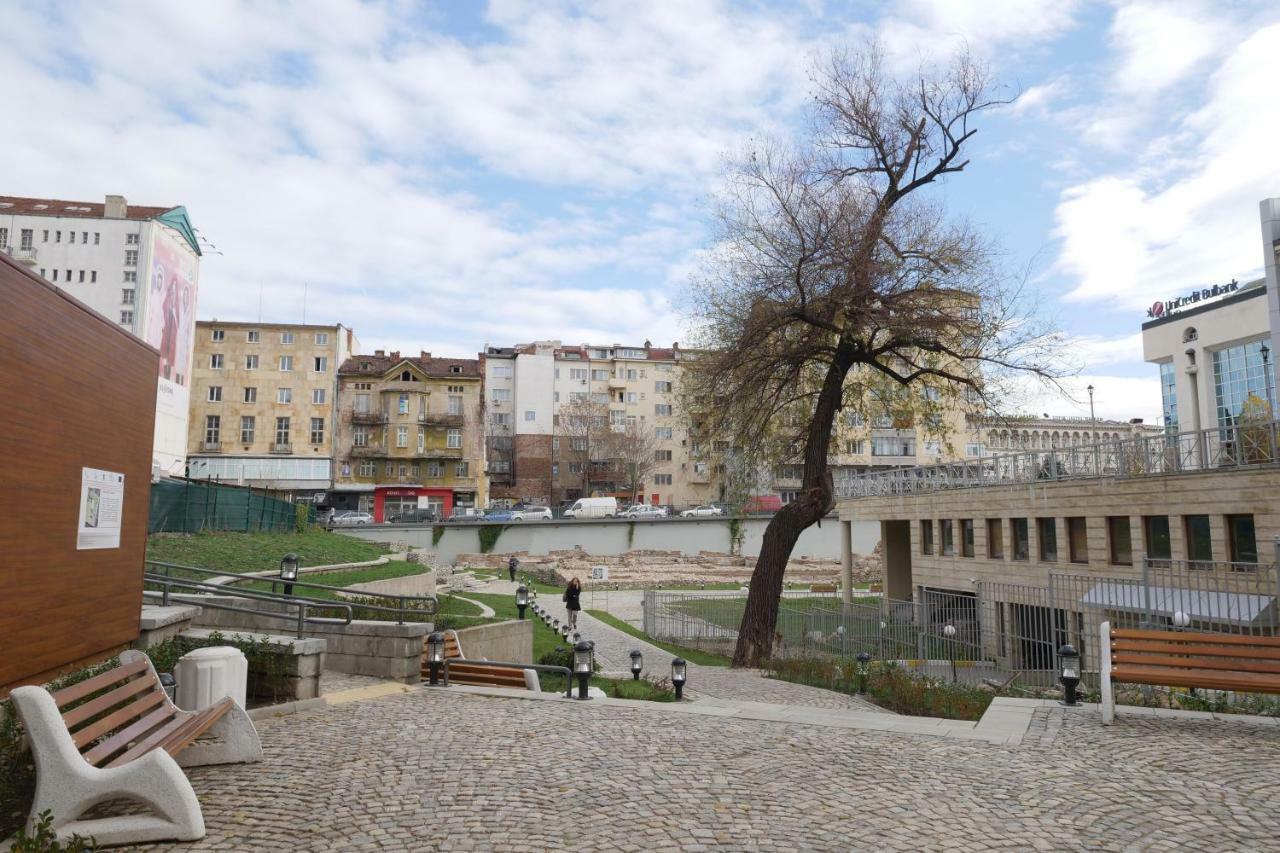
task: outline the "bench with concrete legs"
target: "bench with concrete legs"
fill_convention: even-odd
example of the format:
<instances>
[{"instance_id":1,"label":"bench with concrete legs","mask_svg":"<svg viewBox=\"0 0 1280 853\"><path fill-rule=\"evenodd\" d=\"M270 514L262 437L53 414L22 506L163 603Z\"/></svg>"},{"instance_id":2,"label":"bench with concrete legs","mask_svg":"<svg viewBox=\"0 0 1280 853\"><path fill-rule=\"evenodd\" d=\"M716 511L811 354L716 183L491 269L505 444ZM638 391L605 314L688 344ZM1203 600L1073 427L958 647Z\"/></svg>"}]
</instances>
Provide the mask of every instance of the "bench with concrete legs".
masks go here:
<instances>
[{"instance_id":1,"label":"bench with concrete legs","mask_svg":"<svg viewBox=\"0 0 1280 853\"><path fill-rule=\"evenodd\" d=\"M448 675L450 683L478 686L521 688L537 691L541 689L536 671L511 667L487 666L468 666L456 631L449 629L445 633L444 657L450 661ZM426 646L424 642L424 654L421 674L425 679L429 674L429 669L426 659ZM484 661L484 657L475 660Z\"/></svg>"},{"instance_id":2,"label":"bench with concrete legs","mask_svg":"<svg viewBox=\"0 0 1280 853\"><path fill-rule=\"evenodd\" d=\"M37 772L35 796L30 815L32 824L43 811L50 810L58 837L65 840L74 834L93 837L99 846L171 839L190 840L203 837L205 830L199 803L181 767L261 760L261 743L248 715L233 699L226 698L198 711L182 711L169 700L149 659L140 651L121 652L119 666L54 693L37 686L18 687L10 694L27 732ZM149 807L152 814L83 819L82 814L101 802L117 798L139 801Z\"/></svg>"}]
</instances>

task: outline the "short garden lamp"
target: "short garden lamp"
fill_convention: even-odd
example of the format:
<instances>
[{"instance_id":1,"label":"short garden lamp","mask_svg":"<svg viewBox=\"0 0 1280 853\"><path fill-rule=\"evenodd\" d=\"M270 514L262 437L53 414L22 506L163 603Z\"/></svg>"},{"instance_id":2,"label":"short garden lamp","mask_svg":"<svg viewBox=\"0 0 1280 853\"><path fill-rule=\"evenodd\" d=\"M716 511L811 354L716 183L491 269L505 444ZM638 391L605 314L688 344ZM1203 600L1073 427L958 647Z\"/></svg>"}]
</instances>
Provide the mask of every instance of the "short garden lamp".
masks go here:
<instances>
[{"instance_id":1,"label":"short garden lamp","mask_svg":"<svg viewBox=\"0 0 1280 853\"><path fill-rule=\"evenodd\" d=\"M1080 653L1070 644L1064 644L1059 648L1060 670L1060 680L1063 686L1063 700L1062 704L1073 707L1079 705L1076 692L1080 679Z\"/></svg>"},{"instance_id":2,"label":"short garden lamp","mask_svg":"<svg viewBox=\"0 0 1280 853\"><path fill-rule=\"evenodd\" d=\"M858 682L858 693L862 694L866 693L868 675L869 673L869 663L871 659L870 653L864 650L860 652L856 655L856 671Z\"/></svg>"},{"instance_id":3,"label":"short garden lamp","mask_svg":"<svg viewBox=\"0 0 1280 853\"><path fill-rule=\"evenodd\" d=\"M630 668L634 680L639 680L643 667L643 659L641 651L637 650L630 651L630 659L631 663Z\"/></svg>"},{"instance_id":4,"label":"short garden lamp","mask_svg":"<svg viewBox=\"0 0 1280 853\"><path fill-rule=\"evenodd\" d=\"M429 683L436 686L439 682L439 674L444 658L444 635L439 632L433 632L427 638L427 659L429 670Z\"/></svg>"},{"instance_id":5,"label":"short garden lamp","mask_svg":"<svg viewBox=\"0 0 1280 853\"><path fill-rule=\"evenodd\" d=\"M559 629L562 639L566 641L568 640L570 632L570 628L568 624L564 622Z\"/></svg>"},{"instance_id":6,"label":"short garden lamp","mask_svg":"<svg viewBox=\"0 0 1280 853\"><path fill-rule=\"evenodd\" d=\"M677 657L672 660L671 665L671 679L674 686L677 701L681 700L684 685L687 679L687 663L684 659Z\"/></svg>"},{"instance_id":7,"label":"short garden lamp","mask_svg":"<svg viewBox=\"0 0 1280 853\"><path fill-rule=\"evenodd\" d=\"M551 620L551 626L556 633L559 633L561 628L560 621L557 617Z\"/></svg>"},{"instance_id":8,"label":"short garden lamp","mask_svg":"<svg viewBox=\"0 0 1280 853\"><path fill-rule=\"evenodd\" d=\"M519 619L523 620L525 617L525 611L529 602L528 588L524 585L520 585L516 591L516 604L519 615Z\"/></svg>"},{"instance_id":9,"label":"short garden lamp","mask_svg":"<svg viewBox=\"0 0 1280 853\"><path fill-rule=\"evenodd\" d=\"M586 640L580 640L574 645L573 660L574 673L577 677L579 689L578 700L588 700L588 681L593 669L593 644Z\"/></svg>"},{"instance_id":10,"label":"short garden lamp","mask_svg":"<svg viewBox=\"0 0 1280 853\"><path fill-rule=\"evenodd\" d=\"M280 562L280 580L285 581L284 588L284 595L291 595L293 590L293 582L297 579L299 567L299 558L297 554L291 552L284 555Z\"/></svg>"},{"instance_id":11,"label":"short garden lamp","mask_svg":"<svg viewBox=\"0 0 1280 853\"><path fill-rule=\"evenodd\" d=\"M1180 630L1189 627L1191 620L1190 615L1183 611L1179 610L1173 614L1172 621L1174 627Z\"/></svg>"}]
</instances>

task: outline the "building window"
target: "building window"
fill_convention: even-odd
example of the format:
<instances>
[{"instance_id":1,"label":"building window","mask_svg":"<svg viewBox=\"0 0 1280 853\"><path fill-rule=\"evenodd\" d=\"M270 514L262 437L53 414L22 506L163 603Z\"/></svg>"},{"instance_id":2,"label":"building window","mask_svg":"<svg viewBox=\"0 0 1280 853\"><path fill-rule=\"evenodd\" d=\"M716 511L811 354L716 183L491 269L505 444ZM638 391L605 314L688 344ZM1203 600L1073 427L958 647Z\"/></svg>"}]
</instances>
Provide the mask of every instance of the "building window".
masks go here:
<instances>
[{"instance_id":1,"label":"building window","mask_svg":"<svg viewBox=\"0 0 1280 853\"><path fill-rule=\"evenodd\" d=\"M407 415L409 412L409 395L406 393L398 394L397 409L398 414L403 415Z\"/></svg>"},{"instance_id":2,"label":"building window","mask_svg":"<svg viewBox=\"0 0 1280 853\"><path fill-rule=\"evenodd\" d=\"M1211 563L1213 559L1210 519L1208 515L1189 515L1184 517L1184 524L1187 547L1187 556L1190 561L1201 563Z\"/></svg>"},{"instance_id":3,"label":"building window","mask_svg":"<svg viewBox=\"0 0 1280 853\"><path fill-rule=\"evenodd\" d=\"M281 345L290 345L294 343L294 333L291 331L285 331L281 333Z\"/></svg>"},{"instance_id":4,"label":"building window","mask_svg":"<svg viewBox=\"0 0 1280 853\"><path fill-rule=\"evenodd\" d=\"M326 401L327 389L323 388L314 388L312 391L312 405L324 405Z\"/></svg>"},{"instance_id":5,"label":"building window","mask_svg":"<svg viewBox=\"0 0 1280 853\"><path fill-rule=\"evenodd\" d=\"M88 232L82 232L82 243L88 245Z\"/></svg>"},{"instance_id":6,"label":"building window","mask_svg":"<svg viewBox=\"0 0 1280 853\"><path fill-rule=\"evenodd\" d=\"M370 460L365 460L360 463L359 470L360 476L365 477L371 477L375 476L376 467L374 462Z\"/></svg>"},{"instance_id":7,"label":"building window","mask_svg":"<svg viewBox=\"0 0 1280 853\"><path fill-rule=\"evenodd\" d=\"M133 289L122 289L122 304L131 305L135 304L135 299L136 291Z\"/></svg>"},{"instance_id":8,"label":"building window","mask_svg":"<svg viewBox=\"0 0 1280 853\"><path fill-rule=\"evenodd\" d=\"M120 323L123 325L132 325L134 321L134 312L130 310L122 310L120 316Z\"/></svg>"},{"instance_id":9,"label":"building window","mask_svg":"<svg viewBox=\"0 0 1280 853\"><path fill-rule=\"evenodd\" d=\"M1109 549L1109 560L1112 565L1132 565L1132 543L1130 521L1129 516L1109 516L1107 520Z\"/></svg>"},{"instance_id":10,"label":"building window","mask_svg":"<svg viewBox=\"0 0 1280 853\"><path fill-rule=\"evenodd\" d=\"M139 234L135 233L126 234L126 245L139 245Z\"/></svg>"},{"instance_id":11,"label":"building window","mask_svg":"<svg viewBox=\"0 0 1280 853\"><path fill-rule=\"evenodd\" d=\"M496 427L510 427L512 423L512 417L511 413L493 413L490 417L491 423Z\"/></svg>"},{"instance_id":12,"label":"building window","mask_svg":"<svg viewBox=\"0 0 1280 853\"><path fill-rule=\"evenodd\" d=\"M326 356L316 356L313 360L313 371L315 372L322 373L327 371L327 362L328 360Z\"/></svg>"},{"instance_id":13,"label":"building window","mask_svg":"<svg viewBox=\"0 0 1280 853\"><path fill-rule=\"evenodd\" d=\"M205 419L205 443L208 445L216 445L220 443L220 415L207 415Z\"/></svg>"},{"instance_id":14,"label":"building window","mask_svg":"<svg viewBox=\"0 0 1280 853\"><path fill-rule=\"evenodd\" d=\"M871 438L871 456L891 456L895 457L902 456L915 456L915 437L885 436L876 436Z\"/></svg>"},{"instance_id":15,"label":"building window","mask_svg":"<svg viewBox=\"0 0 1280 853\"><path fill-rule=\"evenodd\" d=\"M72 230L68 232L68 244L75 244L76 240L76 232Z\"/></svg>"},{"instance_id":16,"label":"building window","mask_svg":"<svg viewBox=\"0 0 1280 853\"><path fill-rule=\"evenodd\" d=\"M1168 516L1145 516L1143 520L1146 556L1150 559L1171 560L1171 540L1170 525Z\"/></svg>"},{"instance_id":17,"label":"building window","mask_svg":"<svg viewBox=\"0 0 1280 853\"><path fill-rule=\"evenodd\" d=\"M591 379L594 381L605 381L610 378L610 374L608 370L603 370L597 369L591 371Z\"/></svg>"},{"instance_id":18,"label":"building window","mask_svg":"<svg viewBox=\"0 0 1280 853\"><path fill-rule=\"evenodd\" d=\"M52 271L52 276L51 280L54 282L58 282L58 271L55 267Z\"/></svg>"},{"instance_id":19,"label":"building window","mask_svg":"<svg viewBox=\"0 0 1280 853\"><path fill-rule=\"evenodd\" d=\"M368 446L369 433L367 427L363 426L355 426L353 429L353 446L358 447L364 447Z\"/></svg>"},{"instance_id":20,"label":"building window","mask_svg":"<svg viewBox=\"0 0 1280 853\"><path fill-rule=\"evenodd\" d=\"M243 390L243 402L248 403L256 403L257 397L257 387L245 387Z\"/></svg>"},{"instance_id":21,"label":"building window","mask_svg":"<svg viewBox=\"0 0 1280 853\"><path fill-rule=\"evenodd\" d=\"M462 431L459 429L452 428L447 431L447 448L454 449L459 449L462 445Z\"/></svg>"},{"instance_id":22,"label":"building window","mask_svg":"<svg viewBox=\"0 0 1280 853\"><path fill-rule=\"evenodd\" d=\"M137 279L137 275L136 272L124 272L123 277L123 283L136 283Z\"/></svg>"},{"instance_id":23,"label":"building window","mask_svg":"<svg viewBox=\"0 0 1280 853\"><path fill-rule=\"evenodd\" d=\"M469 476L469 462L464 460L465 461L458 461L455 465L455 477L461 478L465 478Z\"/></svg>"},{"instance_id":24,"label":"building window","mask_svg":"<svg viewBox=\"0 0 1280 853\"><path fill-rule=\"evenodd\" d=\"M126 250L125 255L124 265L128 267L137 267L137 261L138 251L133 249Z\"/></svg>"},{"instance_id":25,"label":"building window","mask_svg":"<svg viewBox=\"0 0 1280 853\"><path fill-rule=\"evenodd\" d=\"M655 461L661 462L666 461L671 461L673 457L671 450L655 450Z\"/></svg>"},{"instance_id":26,"label":"building window","mask_svg":"<svg viewBox=\"0 0 1280 853\"><path fill-rule=\"evenodd\" d=\"M855 455L862 455L865 451L865 442L861 439L856 440L849 440L845 442L845 450L846 454Z\"/></svg>"},{"instance_id":27,"label":"building window","mask_svg":"<svg viewBox=\"0 0 1280 853\"><path fill-rule=\"evenodd\" d=\"M282 404L288 404L292 403L292 388L277 388L277 403Z\"/></svg>"},{"instance_id":28,"label":"building window","mask_svg":"<svg viewBox=\"0 0 1280 853\"><path fill-rule=\"evenodd\" d=\"M366 394L356 394L354 398L354 402L353 411L359 413L368 413L370 410L370 395Z\"/></svg>"},{"instance_id":29,"label":"building window","mask_svg":"<svg viewBox=\"0 0 1280 853\"><path fill-rule=\"evenodd\" d=\"M275 418L276 425L275 430L275 443L279 446L287 446L291 443L290 434L290 417L285 416Z\"/></svg>"},{"instance_id":30,"label":"building window","mask_svg":"<svg viewBox=\"0 0 1280 853\"><path fill-rule=\"evenodd\" d=\"M84 283L85 279L85 270L81 269L78 274L78 283Z\"/></svg>"},{"instance_id":31,"label":"building window","mask_svg":"<svg viewBox=\"0 0 1280 853\"><path fill-rule=\"evenodd\" d=\"M921 520L919 524L921 544L921 553L925 555L932 555L934 551L934 533L932 520Z\"/></svg>"},{"instance_id":32,"label":"building window","mask_svg":"<svg viewBox=\"0 0 1280 853\"><path fill-rule=\"evenodd\" d=\"M279 357L279 370L283 372L289 372L293 370L293 356L283 355Z\"/></svg>"},{"instance_id":33,"label":"building window","mask_svg":"<svg viewBox=\"0 0 1280 853\"><path fill-rule=\"evenodd\" d=\"M975 545L974 524L972 519L961 519L960 524L962 544L962 556L967 557L975 557Z\"/></svg>"},{"instance_id":34,"label":"building window","mask_svg":"<svg viewBox=\"0 0 1280 853\"><path fill-rule=\"evenodd\" d=\"M1071 563L1089 564L1087 522L1086 517L1068 517L1066 521L1069 550L1069 559Z\"/></svg>"},{"instance_id":35,"label":"building window","mask_svg":"<svg viewBox=\"0 0 1280 853\"><path fill-rule=\"evenodd\" d=\"M655 392L662 393L671 393L673 384L671 381L655 381Z\"/></svg>"},{"instance_id":36,"label":"building window","mask_svg":"<svg viewBox=\"0 0 1280 853\"><path fill-rule=\"evenodd\" d=\"M494 388L492 395L492 400L495 402L507 402L511 400L512 396L510 389L504 389Z\"/></svg>"},{"instance_id":37,"label":"building window","mask_svg":"<svg viewBox=\"0 0 1280 853\"><path fill-rule=\"evenodd\" d=\"M1057 562L1056 518L1037 518L1037 532L1039 543L1039 559L1043 562Z\"/></svg>"},{"instance_id":38,"label":"building window","mask_svg":"<svg viewBox=\"0 0 1280 853\"><path fill-rule=\"evenodd\" d=\"M524 420L527 422L532 422L536 420L536 412L533 410L526 410L524 413Z\"/></svg>"},{"instance_id":39,"label":"building window","mask_svg":"<svg viewBox=\"0 0 1280 853\"><path fill-rule=\"evenodd\" d=\"M987 556L992 559L1003 559L1003 524L1001 518L987 519L986 525L987 545Z\"/></svg>"},{"instance_id":40,"label":"building window","mask_svg":"<svg viewBox=\"0 0 1280 853\"><path fill-rule=\"evenodd\" d=\"M222 369L223 365L223 354L216 353L210 355L210 369Z\"/></svg>"},{"instance_id":41,"label":"building window","mask_svg":"<svg viewBox=\"0 0 1280 853\"><path fill-rule=\"evenodd\" d=\"M1248 514L1226 516L1226 524L1229 541L1230 553L1230 560L1234 563L1257 564L1258 558L1255 529L1253 515Z\"/></svg>"},{"instance_id":42,"label":"building window","mask_svg":"<svg viewBox=\"0 0 1280 853\"><path fill-rule=\"evenodd\" d=\"M437 479L442 476L442 465L437 461L428 461L426 469L426 474L427 478Z\"/></svg>"},{"instance_id":43,"label":"building window","mask_svg":"<svg viewBox=\"0 0 1280 853\"><path fill-rule=\"evenodd\" d=\"M0 228L0 249L8 248L8 242L9 228Z\"/></svg>"},{"instance_id":44,"label":"building window","mask_svg":"<svg viewBox=\"0 0 1280 853\"><path fill-rule=\"evenodd\" d=\"M669 404L655 404L655 416L670 416L672 413L672 406Z\"/></svg>"},{"instance_id":45,"label":"building window","mask_svg":"<svg viewBox=\"0 0 1280 853\"><path fill-rule=\"evenodd\" d=\"M255 416L249 415L241 415L240 440L242 444L252 444L254 441L256 425L256 420Z\"/></svg>"},{"instance_id":46,"label":"building window","mask_svg":"<svg viewBox=\"0 0 1280 853\"><path fill-rule=\"evenodd\" d=\"M1163 418L1166 433L1175 433L1179 432L1176 390L1176 369L1172 361L1159 364L1162 399Z\"/></svg>"},{"instance_id":47,"label":"building window","mask_svg":"<svg viewBox=\"0 0 1280 853\"><path fill-rule=\"evenodd\" d=\"M55 233L55 243L62 243L62 232L58 229Z\"/></svg>"},{"instance_id":48,"label":"building window","mask_svg":"<svg viewBox=\"0 0 1280 853\"><path fill-rule=\"evenodd\" d=\"M250 354L245 356L245 370L255 370L259 368L259 354Z\"/></svg>"},{"instance_id":49,"label":"building window","mask_svg":"<svg viewBox=\"0 0 1280 853\"><path fill-rule=\"evenodd\" d=\"M215 386L211 385L208 389L208 402L222 402L222 386Z\"/></svg>"},{"instance_id":50,"label":"building window","mask_svg":"<svg viewBox=\"0 0 1280 853\"><path fill-rule=\"evenodd\" d=\"M96 283L97 279L97 270L92 270L94 271L90 271L90 283Z\"/></svg>"},{"instance_id":51,"label":"building window","mask_svg":"<svg viewBox=\"0 0 1280 853\"><path fill-rule=\"evenodd\" d=\"M1020 561L1029 561L1029 526L1027 518L1011 518L1011 531L1013 552L1012 559Z\"/></svg>"},{"instance_id":52,"label":"building window","mask_svg":"<svg viewBox=\"0 0 1280 853\"><path fill-rule=\"evenodd\" d=\"M953 522L949 519L943 519L939 521L941 536L941 554L949 556L954 554L954 539Z\"/></svg>"},{"instance_id":53,"label":"building window","mask_svg":"<svg viewBox=\"0 0 1280 853\"><path fill-rule=\"evenodd\" d=\"M95 246L100 244L100 232L94 232L94 238L93 242Z\"/></svg>"},{"instance_id":54,"label":"building window","mask_svg":"<svg viewBox=\"0 0 1280 853\"><path fill-rule=\"evenodd\" d=\"M314 340L315 345L320 346L328 345L329 337L328 333L319 332L315 333Z\"/></svg>"},{"instance_id":55,"label":"building window","mask_svg":"<svg viewBox=\"0 0 1280 853\"><path fill-rule=\"evenodd\" d=\"M1258 340L1212 352L1218 425L1222 427L1233 426L1248 418L1258 419L1259 415L1274 397L1271 367L1263 364L1261 350L1264 340Z\"/></svg>"},{"instance_id":56,"label":"building window","mask_svg":"<svg viewBox=\"0 0 1280 853\"><path fill-rule=\"evenodd\" d=\"M246 333L246 341L250 343L256 343L260 342L260 330L248 330Z\"/></svg>"},{"instance_id":57,"label":"building window","mask_svg":"<svg viewBox=\"0 0 1280 853\"><path fill-rule=\"evenodd\" d=\"M673 427L655 427L655 437L660 440L669 440L673 438Z\"/></svg>"},{"instance_id":58,"label":"building window","mask_svg":"<svg viewBox=\"0 0 1280 853\"><path fill-rule=\"evenodd\" d=\"M314 445L324 444L324 427L325 421L323 417L312 417L310 420L310 443Z\"/></svg>"},{"instance_id":59,"label":"building window","mask_svg":"<svg viewBox=\"0 0 1280 853\"><path fill-rule=\"evenodd\" d=\"M456 416L462 414L462 410L463 398L460 396L448 396L447 407L448 414Z\"/></svg>"},{"instance_id":60,"label":"building window","mask_svg":"<svg viewBox=\"0 0 1280 853\"><path fill-rule=\"evenodd\" d=\"M396 446L403 448L408 447L409 442L408 441L409 435L408 430L408 426L397 426L396 442Z\"/></svg>"}]
</instances>

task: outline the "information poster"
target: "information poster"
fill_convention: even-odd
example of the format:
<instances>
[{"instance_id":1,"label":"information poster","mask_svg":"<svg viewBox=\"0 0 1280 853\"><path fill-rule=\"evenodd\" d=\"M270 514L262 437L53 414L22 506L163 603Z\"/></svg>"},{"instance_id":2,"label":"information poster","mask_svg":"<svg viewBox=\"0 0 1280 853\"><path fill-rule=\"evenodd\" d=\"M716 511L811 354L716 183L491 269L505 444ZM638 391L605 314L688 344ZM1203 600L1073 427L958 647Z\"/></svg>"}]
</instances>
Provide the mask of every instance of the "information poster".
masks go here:
<instances>
[{"instance_id":1,"label":"information poster","mask_svg":"<svg viewBox=\"0 0 1280 853\"><path fill-rule=\"evenodd\" d=\"M124 474L97 469L83 467L77 542L77 550L119 548L124 490Z\"/></svg>"}]
</instances>

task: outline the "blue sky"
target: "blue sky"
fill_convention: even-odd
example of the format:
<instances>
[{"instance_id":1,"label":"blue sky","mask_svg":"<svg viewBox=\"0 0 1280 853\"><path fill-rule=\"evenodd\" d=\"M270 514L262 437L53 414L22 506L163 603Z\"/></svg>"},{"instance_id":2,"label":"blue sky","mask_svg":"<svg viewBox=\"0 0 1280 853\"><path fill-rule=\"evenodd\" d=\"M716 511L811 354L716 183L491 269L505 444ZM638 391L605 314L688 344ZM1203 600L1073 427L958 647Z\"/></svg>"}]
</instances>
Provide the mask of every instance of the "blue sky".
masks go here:
<instances>
[{"instance_id":1,"label":"blue sky","mask_svg":"<svg viewBox=\"0 0 1280 853\"><path fill-rule=\"evenodd\" d=\"M93 200L117 192L140 204L186 204L202 234L219 248L201 264L200 317L254 320L261 290L264 321L302 321L304 284L308 322L345 322L371 348L472 355L485 344L554 337L569 341L671 343L690 331L673 306L707 242L707 207L725 157L764 133L784 137L801 127L810 62L823 51L877 37L903 73L962 44L987 61L1018 102L990 116L973 142L970 170L938 190L954 210L988 227L1014 267L1028 267L1041 312L1057 319L1085 368L1069 385L1075 398L1041 395L1025 402L1028 410L1087 415L1086 383L1095 385L1099 416L1157 418L1160 409L1155 370L1141 361L1139 326L1151 301L1260 271L1257 201L1280 194L1280 99L1280 10L1273 3L1032 0L902 0L894 3L538 2L385 2L31 3L1 0L0 79L6 80L6 113L23 131L0 136L3 193Z\"/></svg>"}]
</instances>

